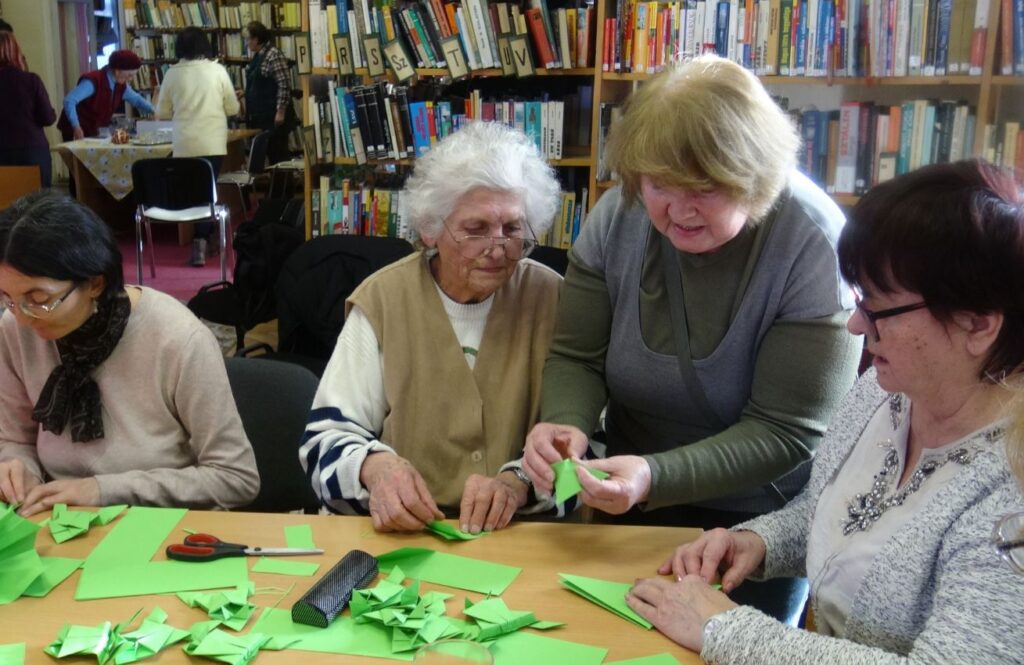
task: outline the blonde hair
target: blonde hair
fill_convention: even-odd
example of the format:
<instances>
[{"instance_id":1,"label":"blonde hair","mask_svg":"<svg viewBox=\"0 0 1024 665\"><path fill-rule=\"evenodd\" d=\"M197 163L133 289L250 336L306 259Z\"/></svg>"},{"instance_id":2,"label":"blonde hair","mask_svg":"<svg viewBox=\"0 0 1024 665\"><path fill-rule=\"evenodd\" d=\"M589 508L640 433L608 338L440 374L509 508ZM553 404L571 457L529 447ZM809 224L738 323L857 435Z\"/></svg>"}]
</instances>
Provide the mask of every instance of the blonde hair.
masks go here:
<instances>
[{"instance_id":1,"label":"blonde hair","mask_svg":"<svg viewBox=\"0 0 1024 665\"><path fill-rule=\"evenodd\" d=\"M770 209L785 185L788 173L795 166L799 139L792 122L773 100L755 76L737 64L716 56L704 55L654 76L627 100L621 120L612 127L607 148L610 167L619 174L625 197L632 199L638 195L641 177L646 176L663 186L694 190L719 188L749 211L751 220L756 221Z\"/></svg>"}]
</instances>

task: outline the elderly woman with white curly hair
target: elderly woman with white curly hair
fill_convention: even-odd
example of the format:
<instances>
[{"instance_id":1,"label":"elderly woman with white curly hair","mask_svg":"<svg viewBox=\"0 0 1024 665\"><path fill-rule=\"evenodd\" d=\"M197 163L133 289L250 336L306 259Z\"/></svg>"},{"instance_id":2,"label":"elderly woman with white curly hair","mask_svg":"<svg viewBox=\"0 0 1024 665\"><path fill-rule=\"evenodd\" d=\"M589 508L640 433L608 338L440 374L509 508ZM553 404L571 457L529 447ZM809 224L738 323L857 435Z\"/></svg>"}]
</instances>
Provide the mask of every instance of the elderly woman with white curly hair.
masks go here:
<instances>
[{"instance_id":1,"label":"elderly woman with white curly hair","mask_svg":"<svg viewBox=\"0 0 1024 665\"><path fill-rule=\"evenodd\" d=\"M473 123L443 140L418 161L401 197L405 213L425 249L383 269L366 280L347 301L347 319L317 393L299 456L325 506L334 513L371 514L375 530L415 531L448 513L459 514L462 529L473 532L503 528L528 501L529 487L517 465L508 463L520 454L526 434L539 417L541 375L550 342L561 277L555 272L526 258L553 219L560 191L552 170L523 133L494 123Z\"/></svg>"}]
</instances>

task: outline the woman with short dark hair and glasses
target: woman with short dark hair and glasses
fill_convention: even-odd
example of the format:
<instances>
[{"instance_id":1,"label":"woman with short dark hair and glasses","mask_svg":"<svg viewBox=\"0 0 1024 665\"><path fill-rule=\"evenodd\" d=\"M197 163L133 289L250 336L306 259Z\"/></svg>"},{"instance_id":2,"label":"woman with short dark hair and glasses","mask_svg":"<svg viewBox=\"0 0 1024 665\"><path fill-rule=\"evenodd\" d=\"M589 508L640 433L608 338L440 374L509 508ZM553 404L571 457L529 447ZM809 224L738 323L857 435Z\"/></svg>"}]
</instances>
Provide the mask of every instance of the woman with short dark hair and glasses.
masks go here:
<instances>
[{"instance_id":1,"label":"woman with short dark hair and glasses","mask_svg":"<svg viewBox=\"0 0 1024 665\"><path fill-rule=\"evenodd\" d=\"M992 525L1005 515L1021 512L1024 502L1007 460L1007 435L1014 382L1020 381L1024 359L1024 197L1011 175L974 160L926 167L875 187L858 202L840 238L838 252L842 274L860 293L857 311L847 324L851 333L864 336L874 361L838 410L815 458L810 480L802 494L786 507L727 530L717 529L676 550L659 571L679 578L639 580L626 597L630 606L677 642L698 651L707 663L1019 663L1024 653L1024 633L1018 624L1024 611L1024 575L1011 575L990 547ZM749 607L739 607L708 585L719 577L728 585L781 575L807 575L818 634L785 626ZM1020 528L1008 517L1002 540L1021 538Z\"/></svg>"},{"instance_id":2,"label":"woman with short dark hair and glasses","mask_svg":"<svg viewBox=\"0 0 1024 665\"><path fill-rule=\"evenodd\" d=\"M0 306L9 311L0 318L0 501L21 504L19 512L26 517L61 503L89 506L126 504L227 509L253 501L260 485L254 457L237 412L218 345L212 334L179 301L149 288L124 285L121 254L108 227L92 211L67 196L46 192L25 196L0 213Z\"/></svg>"},{"instance_id":3,"label":"woman with short dark hair and glasses","mask_svg":"<svg viewBox=\"0 0 1024 665\"><path fill-rule=\"evenodd\" d=\"M299 457L317 495L332 513L370 514L377 531L414 531L447 514L459 517L463 530L477 532L505 527L516 511L528 506L529 487L517 462L527 431L538 419L541 375L552 332L560 275L527 257L539 236L550 227L559 199L559 186L551 169L525 134L497 123L472 123L439 142L417 164L400 197L404 216L426 248L375 273L359 286L346 303L347 319L316 395Z\"/></svg>"}]
</instances>

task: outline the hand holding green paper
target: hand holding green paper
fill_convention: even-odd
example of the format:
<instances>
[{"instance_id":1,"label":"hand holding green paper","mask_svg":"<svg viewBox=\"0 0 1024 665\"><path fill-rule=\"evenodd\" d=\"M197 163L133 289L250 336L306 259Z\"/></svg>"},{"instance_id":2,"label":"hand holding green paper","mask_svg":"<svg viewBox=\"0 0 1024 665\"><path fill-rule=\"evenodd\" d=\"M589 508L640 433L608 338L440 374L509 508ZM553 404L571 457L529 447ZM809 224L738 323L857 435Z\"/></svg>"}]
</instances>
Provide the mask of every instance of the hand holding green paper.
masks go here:
<instances>
[{"instance_id":1,"label":"hand holding green paper","mask_svg":"<svg viewBox=\"0 0 1024 665\"><path fill-rule=\"evenodd\" d=\"M575 459L564 459L550 465L555 474L555 503L562 503L576 495L582 490L577 474L576 469L583 466ZM584 467L594 478L603 479L608 477L608 473L592 468Z\"/></svg>"}]
</instances>

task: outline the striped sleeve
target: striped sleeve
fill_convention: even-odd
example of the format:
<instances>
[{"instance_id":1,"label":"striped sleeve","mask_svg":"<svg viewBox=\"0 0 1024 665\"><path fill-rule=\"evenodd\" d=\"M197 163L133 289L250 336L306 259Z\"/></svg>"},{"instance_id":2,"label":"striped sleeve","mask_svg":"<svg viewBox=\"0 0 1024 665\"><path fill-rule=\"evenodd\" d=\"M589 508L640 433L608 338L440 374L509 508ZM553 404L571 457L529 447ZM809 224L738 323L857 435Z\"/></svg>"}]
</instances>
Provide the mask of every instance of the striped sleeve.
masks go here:
<instances>
[{"instance_id":1,"label":"striped sleeve","mask_svg":"<svg viewBox=\"0 0 1024 665\"><path fill-rule=\"evenodd\" d=\"M389 407L384 389L381 352L372 326L360 309L354 307L347 319L317 391L299 451L300 462L314 491L329 511L342 514L368 514L369 493L359 480L361 466L369 453L396 452L378 439Z\"/></svg>"}]
</instances>

